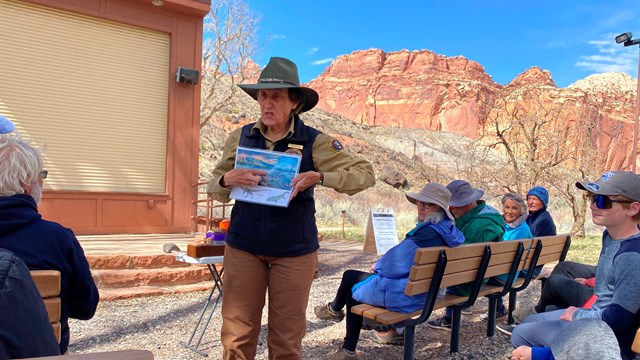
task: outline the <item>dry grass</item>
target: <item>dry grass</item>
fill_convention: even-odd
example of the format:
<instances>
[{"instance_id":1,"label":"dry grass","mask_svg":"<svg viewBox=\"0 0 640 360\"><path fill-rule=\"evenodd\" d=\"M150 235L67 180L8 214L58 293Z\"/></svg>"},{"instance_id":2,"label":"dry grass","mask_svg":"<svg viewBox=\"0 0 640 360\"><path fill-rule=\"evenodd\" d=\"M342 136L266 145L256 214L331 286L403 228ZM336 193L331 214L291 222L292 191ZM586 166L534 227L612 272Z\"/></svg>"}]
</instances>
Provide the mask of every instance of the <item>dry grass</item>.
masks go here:
<instances>
[{"instance_id":1,"label":"dry grass","mask_svg":"<svg viewBox=\"0 0 640 360\"><path fill-rule=\"evenodd\" d=\"M594 265L597 263L601 248L601 235L588 235L583 238L572 237L571 244L566 260Z\"/></svg>"}]
</instances>

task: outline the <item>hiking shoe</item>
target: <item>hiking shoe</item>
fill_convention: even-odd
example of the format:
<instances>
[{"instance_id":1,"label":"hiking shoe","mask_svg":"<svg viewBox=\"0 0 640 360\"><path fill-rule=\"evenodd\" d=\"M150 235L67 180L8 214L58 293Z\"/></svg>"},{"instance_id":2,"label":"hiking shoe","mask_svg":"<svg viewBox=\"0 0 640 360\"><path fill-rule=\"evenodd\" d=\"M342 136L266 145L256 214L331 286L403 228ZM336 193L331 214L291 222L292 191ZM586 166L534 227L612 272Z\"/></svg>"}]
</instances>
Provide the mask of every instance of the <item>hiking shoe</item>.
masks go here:
<instances>
[{"instance_id":1,"label":"hiking shoe","mask_svg":"<svg viewBox=\"0 0 640 360\"><path fill-rule=\"evenodd\" d=\"M507 312L505 310L504 312L497 310L496 313L496 319L502 317L506 316L507 314ZM479 316L480 321L481 320L487 320L489 316L488 313L484 313Z\"/></svg>"},{"instance_id":2,"label":"hiking shoe","mask_svg":"<svg viewBox=\"0 0 640 360\"><path fill-rule=\"evenodd\" d=\"M342 321L345 316L345 312L341 310L337 312L333 311L330 307L331 302L326 305L319 305L314 308L314 312L317 318L324 320L330 320L328 321L338 322Z\"/></svg>"},{"instance_id":3,"label":"hiking shoe","mask_svg":"<svg viewBox=\"0 0 640 360\"><path fill-rule=\"evenodd\" d=\"M394 329L384 332L373 331L370 336L373 341L380 344L399 345L404 345L404 334L398 334L396 330Z\"/></svg>"},{"instance_id":4,"label":"hiking shoe","mask_svg":"<svg viewBox=\"0 0 640 360\"><path fill-rule=\"evenodd\" d=\"M367 318L363 318L363 321L361 327L362 330L374 330L380 332L386 332L390 330L394 330L396 328L392 325L388 325L382 324L374 320Z\"/></svg>"},{"instance_id":5,"label":"hiking shoe","mask_svg":"<svg viewBox=\"0 0 640 360\"><path fill-rule=\"evenodd\" d=\"M515 328L515 325L498 324L497 326L496 324L496 329L504 334L511 336L514 328Z\"/></svg>"},{"instance_id":6,"label":"hiking shoe","mask_svg":"<svg viewBox=\"0 0 640 360\"><path fill-rule=\"evenodd\" d=\"M353 354L351 354L346 350L343 348L341 348L336 351L326 355L321 358L321 360L357 360L357 356L355 351Z\"/></svg>"},{"instance_id":7,"label":"hiking shoe","mask_svg":"<svg viewBox=\"0 0 640 360\"><path fill-rule=\"evenodd\" d=\"M514 320L518 323L523 323L525 318L530 315L533 314L537 313L534 305L530 305L532 306L527 306L519 307L514 310L512 315L513 315Z\"/></svg>"},{"instance_id":8,"label":"hiking shoe","mask_svg":"<svg viewBox=\"0 0 640 360\"><path fill-rule=\"evenodd\" d=\"M452 325L450 321L445 318L447 317L442 317L435 320L431 320L427 321L427 325L432 328L440 330L451 331Z\"/></svg>"}]
</instances>

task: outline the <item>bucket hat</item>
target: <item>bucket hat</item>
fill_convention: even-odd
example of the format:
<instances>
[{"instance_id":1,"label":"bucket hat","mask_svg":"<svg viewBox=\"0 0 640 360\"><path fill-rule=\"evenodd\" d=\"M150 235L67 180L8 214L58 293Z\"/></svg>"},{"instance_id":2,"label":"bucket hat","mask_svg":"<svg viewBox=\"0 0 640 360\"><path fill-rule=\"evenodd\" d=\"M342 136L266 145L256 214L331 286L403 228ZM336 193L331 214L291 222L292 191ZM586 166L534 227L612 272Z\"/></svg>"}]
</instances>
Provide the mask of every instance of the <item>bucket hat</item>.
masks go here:
<instances>
[{"instance_id":1,"label":"bucket hat","mask_svg":"<svg viewBox=\"0 0 640 360\"><path fill-rule=\"evenodd\" d=\"M634 173L625 171L610 171L601 175L599 179L594 182L576 182L575 186L579 189L588 191L595 194L608 196L619 195L623 196L634 201L640 201L640 176Z\"/></svg>"},{"instance_id":2,"label":"bucket hat","mask_svg":"<svg viewBox=\"0 0 640 360\"><path fill-rule=\"evenodd\" d=\"M10 120L5 117L1 115L0 116L0 134L6 134L11 132L15 130L15 125Z\"/></svg>"},{"instance_id":3,"label":"bucket hat","mask_svg":"<svg viewBox=\"0 0 640 360\"><path fill-rule=\"evenodd\" d=\"M443 209L446 215L449 219L454 220L453 216L448 210L451 193L445 186L437 183L427 183L419 193L406 193L405 195L408 201L415 205L417 201L425 203L430 203L438 206Z\"/></svg>"},{"instance_id":4,"label":"bucket hat","mask_svg":"<svg viewBox=\"0 0 640 360\"><path fill-rule=\"evenodd\" d=\"M319 100L319 96L317 92L311 88L300 86L298 71L296 64L286 58L278 57L272 57L267 65L262 71L258 79L257 84L238 84L240 88L253 98L257 100L257 96L258 90L291 88L298 89L303 94L304 102L300 112L305 112L310 110L315 107Z\"/></svg>"},{"instance_id":5,"label":"bucket hat","mask_svg":"<svg viewBox=\"0 0 640 360\"><path fill-rule=\"evenodd\" d=\"M449 202L449 206L459 207L468 205L477 201L481 199L484 194L484 191L474 188L466 181L462 180L454 180L446 186L451 193L451 199Z\"/></svg>"}]
</instances>

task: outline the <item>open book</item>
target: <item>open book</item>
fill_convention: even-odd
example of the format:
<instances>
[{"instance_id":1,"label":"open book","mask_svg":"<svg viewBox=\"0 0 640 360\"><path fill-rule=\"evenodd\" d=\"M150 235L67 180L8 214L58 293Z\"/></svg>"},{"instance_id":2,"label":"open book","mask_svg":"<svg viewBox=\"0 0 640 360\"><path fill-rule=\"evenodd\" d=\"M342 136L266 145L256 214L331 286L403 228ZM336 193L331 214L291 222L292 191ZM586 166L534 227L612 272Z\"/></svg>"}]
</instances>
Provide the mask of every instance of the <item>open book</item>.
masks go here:
<instances>
[{"instance_id":1,"label":"open book","mask_svg":"<svg viewBox=\"0 0 640 360\"><path fill-rule=\"evenodd\" d=\"M230 197L238 201L242 201L272 206L287 207L289 203L292 188L290 185L293 179L299 172L301 160L301 156L280 152L242 147L238 147L236 155L235 168L246 168L250 169L263 170L268 173L262 177L257 186L233 186Z\"/></svg>"}]
</instances>

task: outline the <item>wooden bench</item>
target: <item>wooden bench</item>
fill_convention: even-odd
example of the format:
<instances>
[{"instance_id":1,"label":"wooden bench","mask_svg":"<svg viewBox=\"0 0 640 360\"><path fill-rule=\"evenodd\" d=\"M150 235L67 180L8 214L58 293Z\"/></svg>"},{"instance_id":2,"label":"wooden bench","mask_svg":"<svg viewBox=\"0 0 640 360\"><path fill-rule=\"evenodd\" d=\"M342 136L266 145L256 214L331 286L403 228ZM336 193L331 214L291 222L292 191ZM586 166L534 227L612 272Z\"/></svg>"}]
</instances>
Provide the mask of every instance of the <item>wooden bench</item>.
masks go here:
<instances>
[{"instance_id":1,"label":"wooden bench","mask_svg":"<svg viewBox=\"0 0 640 360\"><path fill-rule=\"evenodd\" d=\"M534 238L531 248L525 260L524 268L528 269L526 277L518 279L509 292L508 319L507 324L514 324L513 313L515 309L517 300L517 293L527 288L533 278L533 272L536 266L544 265L550 263L564 261L571 243L571 238L569 234L563 234L554 236L538 237ZM544 280L545 276L539 276L534 279ZM540 286L544 286L544 281Z\"/></svg>"},{"instance_id":2,"label":"wooden bench","mask_svg":"<svg viewBox=\"0 0 640 360\"><path fill-rule=\"evenodd\" d=\"M425 248L419 249L416 253L405 292L409 296L427 293L425 302L421 310L410 313L404 313L396 312L366 304L359 305L352 307L352 312L385 325L397 324L405 327L404 334L404 359L413 359L415 327L428 319L434 309L449 307L453 310L452 319L451 352L457 352L459 345L459 334L462 309L472 305L476 299L482 286L482 281L487 275L492 276L508 273L513 277L516 271L521 265L521 261L525 251L525 246L529 247L530 242L516 241L507 241L494 243L480 243L464 245L455 248L441 247ZM472 283L470 297L448 294L441 298L437 298L438 288ZM501 289L491 289L499 293Z\"/></svg>"},{"instance_id":3,"label":"wooden bench","mask_svg":"<svg viewBox=\"0 0 640 360\"><path fill-rule=\"evenodd\" d=\"M65 355L45 357L30 358L24 360L98 360L153 360L154 358L153 353L147 350L123 350L119 351L115 351L71 355Z\"/></svg>"},{"instance_id":4,"label":"wooden bench","mask_svg":"<svg viewBox=\"0 0 640 360\"><path fill-rule=\"evenodd\" d=\"M34 282L42 298L49 317L49 322L51 323L55 337L58 343L60 343L61 337L61 325L60 321L61 315L61 300L59 296L61 289L61 276L59 271L55 270L31 270L30 272Z\"/></svg>"}]
</instances>

